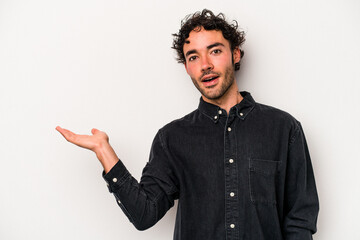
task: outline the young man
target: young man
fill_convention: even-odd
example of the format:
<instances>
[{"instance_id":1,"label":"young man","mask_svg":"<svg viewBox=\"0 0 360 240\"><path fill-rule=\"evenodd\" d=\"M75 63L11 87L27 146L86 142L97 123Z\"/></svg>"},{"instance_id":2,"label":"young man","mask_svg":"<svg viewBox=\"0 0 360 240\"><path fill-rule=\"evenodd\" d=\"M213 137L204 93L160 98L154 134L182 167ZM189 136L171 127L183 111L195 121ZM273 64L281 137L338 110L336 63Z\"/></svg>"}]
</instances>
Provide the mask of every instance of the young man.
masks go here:
<instances>
[{"instance_id":1,"label":"young man","mask_svg":"<svg viewBox=\"0 0 360 240\"><path fill-rule=\"evenodd\" d=\"M304 134L300 123L289 114L276 108L255 102L249 92L239 92L234 73L240 66L240 62L243 52L240 48L244 40L244 33L237 30L237 24L228 24L222 14L215 16L212 12L205 9L190 16L183 22L179 33L175 34L173 48L177 50L179 62L183 63L194 84L201 93L199 108L185 116L166 125L158 131L152 145L149 161L144 168L140 183L132 177L109 144L107 134L96 129L92 129L92 135L78 135L59 127L56 128L69 142L94 151L104 168L103 176L108 184L109 191L113 193L120 207L137 229L143 230L155 225L174 204L174 200L179 199L175 226L174 239L181 240L241 239L262 240L303 240L312 239L312 234L316 232L316 223L319 206L312 166Z\"/></svg>"}]
</instances>

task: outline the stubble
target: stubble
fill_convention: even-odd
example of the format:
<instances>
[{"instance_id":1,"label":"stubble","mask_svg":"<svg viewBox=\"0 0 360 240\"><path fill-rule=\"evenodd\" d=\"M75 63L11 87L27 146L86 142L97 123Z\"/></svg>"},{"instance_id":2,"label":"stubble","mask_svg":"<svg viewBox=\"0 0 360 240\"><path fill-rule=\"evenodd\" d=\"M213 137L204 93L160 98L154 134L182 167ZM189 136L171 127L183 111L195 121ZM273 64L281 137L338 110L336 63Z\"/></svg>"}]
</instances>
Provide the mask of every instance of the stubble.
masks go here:
<instances>
[{"instance_id":1,"label":"stubble","mask_svg":"<svg viewBox=\"0 0 360 240\"><path fill-rule=\"evenodd\" d=\"M224 80L221 84L221 86L217 86L217 85L209 87L203 87L203 89L200 85L201 83L201 79L197 80L193 78L191 78L195 86L200 92L200 93L208 99L212 100L216 100L221 98L230 88L234 82L234 67L230 65L225 71ZM212 88L219 88L216 90L212 91Z\"/></svg>"}]
</instances>

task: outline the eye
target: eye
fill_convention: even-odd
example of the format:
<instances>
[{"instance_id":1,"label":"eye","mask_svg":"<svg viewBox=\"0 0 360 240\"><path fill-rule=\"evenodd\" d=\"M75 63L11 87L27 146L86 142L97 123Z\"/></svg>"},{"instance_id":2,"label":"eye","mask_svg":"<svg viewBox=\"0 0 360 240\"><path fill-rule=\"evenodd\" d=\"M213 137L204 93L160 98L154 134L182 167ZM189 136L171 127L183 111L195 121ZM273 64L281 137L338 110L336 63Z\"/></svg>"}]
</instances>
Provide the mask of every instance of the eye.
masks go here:
<instances>
[{"instance_id":1,"label":"eye","mask_svg":"<svg viewBox=\"0 0 360 240\"><path fill-rule=\"evenodd\" d=\"M190 57L189 57L188 61L192 61L196 59L198 57L196 56L192 56Z\"/></svg>"},{"instance_id":2,"label":"eye","mask_svg":"<svg viewBox=\"0 0 360 240\"><path fill-rule=\"evenodd\" d=\"M219 49L214 49L212 52L212 53L217 54L221 53L222 51Z\"/></svg>"}]
</instances>

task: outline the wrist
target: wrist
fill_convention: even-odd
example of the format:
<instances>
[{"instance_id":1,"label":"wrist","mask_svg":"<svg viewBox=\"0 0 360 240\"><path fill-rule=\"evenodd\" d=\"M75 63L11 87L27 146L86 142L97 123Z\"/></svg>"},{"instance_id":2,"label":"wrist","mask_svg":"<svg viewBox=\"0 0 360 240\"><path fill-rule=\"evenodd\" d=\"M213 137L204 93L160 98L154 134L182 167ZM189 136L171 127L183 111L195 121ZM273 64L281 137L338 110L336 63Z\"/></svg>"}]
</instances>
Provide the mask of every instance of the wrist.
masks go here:
<instances>
[{"instance_id":1,"label":"wrist","mask_svg":"<svg viewBox=\"0 0 360 240\"><path fill-rule=\"evenodd\" d=\"M106 141L99 144L94 151L95 152L97 157L102 165L106 173L116 164L119 160L115 152L111 146L107 141Z\"/></svg>"},{"instance_id":2,"label":"wrist","mask_svg":"<svg viewBox=\"0 0 360 240\"><path fill-rule=\"evenodd\" d=\"M101 141L97 143L94 147L93 152L96 152L94 153L98 156L99 160L100 160L99 156L100 157L103 156L106 151L108 151L110 145L108 141Z\"/></svg>"}]
</instances>

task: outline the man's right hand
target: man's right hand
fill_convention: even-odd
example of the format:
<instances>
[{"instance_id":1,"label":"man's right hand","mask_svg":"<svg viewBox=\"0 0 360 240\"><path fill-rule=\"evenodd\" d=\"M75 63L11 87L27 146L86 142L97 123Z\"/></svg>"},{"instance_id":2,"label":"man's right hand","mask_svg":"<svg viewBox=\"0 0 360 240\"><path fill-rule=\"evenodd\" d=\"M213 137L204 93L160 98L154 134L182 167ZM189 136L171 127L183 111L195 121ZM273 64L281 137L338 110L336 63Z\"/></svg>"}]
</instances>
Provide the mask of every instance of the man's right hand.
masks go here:
<instances>
[{"instance_id":1,"label":"man's right hand","mask_svg":"<svg viewBox=\"0 0 360 240\"><path fill-rule=\"evenodd\" d=\"M94 152L99 160L103 166L106 173L118 162L118 158L112 147L110 146L109 142L109 138L106 133L94 128L91 131L92 135L82 135L76 134L66 129L64 129L57 125L56 130L61 133L66 140L76 145L90 150Z\"/></svg>"}]
</instances>

